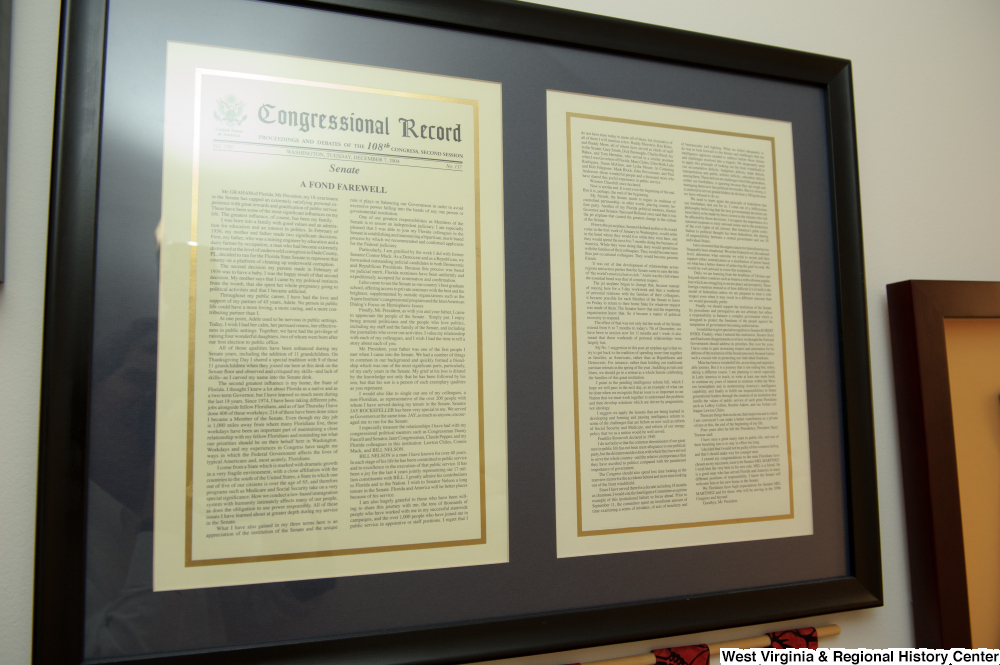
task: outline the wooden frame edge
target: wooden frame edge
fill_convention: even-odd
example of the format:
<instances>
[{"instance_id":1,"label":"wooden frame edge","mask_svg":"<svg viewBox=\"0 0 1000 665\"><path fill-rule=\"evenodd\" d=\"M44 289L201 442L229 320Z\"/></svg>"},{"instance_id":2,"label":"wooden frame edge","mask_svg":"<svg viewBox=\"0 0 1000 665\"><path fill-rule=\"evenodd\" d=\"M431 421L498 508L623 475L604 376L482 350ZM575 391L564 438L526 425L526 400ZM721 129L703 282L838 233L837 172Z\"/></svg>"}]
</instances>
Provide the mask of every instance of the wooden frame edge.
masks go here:
<instances>
[{"instance_id":1,"label":"wooden frame edge","mask_svg":"<svg viewBox=\"0 0 1000 665\"><path fill-rule=\"evenodd\" d=\"M1000 318L1000 283L914 280L887 285L901 457L903 466L913 611L917 646L932 648L971 647L971 632L951 400L944 327L945 318Z\"/></svg>"}]
</instances>

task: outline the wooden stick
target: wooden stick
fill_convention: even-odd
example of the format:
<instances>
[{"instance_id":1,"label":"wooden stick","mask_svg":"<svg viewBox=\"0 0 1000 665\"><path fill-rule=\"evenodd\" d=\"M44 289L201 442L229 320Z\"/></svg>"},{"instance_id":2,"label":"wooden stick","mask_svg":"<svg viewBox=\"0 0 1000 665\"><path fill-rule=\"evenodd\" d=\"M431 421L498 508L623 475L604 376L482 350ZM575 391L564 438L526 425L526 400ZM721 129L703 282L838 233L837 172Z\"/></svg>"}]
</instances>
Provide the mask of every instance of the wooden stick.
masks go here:
<instances>
[{"instance_id":1,"label":"wooden stick","mask_svg":"<svg viewBox=\"0 0 1000 665\"><path fill-rule=\"evenodd\" d=\"M634 656L590 662L583 665L655 665L656 661L655 655L651 652Z\"/></svg>"},{"instance_id":2,"label":"wooden stick","mask_svg":"<svg viewBox=\"0 0 1000 665\"><path fill-rule=\"evenodd\" d=\"M656 661L655 655L651 653L646 653L639 655L586 663L585 665L655 665Z\"/></svg>"},{"instance_id":3,"label":"wooden stick","mask_svg":"<svg viewBox=\"0 0 1000 665\"><path fill-rule=\"evenodd\" d=\"M766 648L770 646L771 640L769 636L765 635L711 644L708 645L710 654L717 656L722 648L737 648L741 649L758 648Z\"/></svg>"},{"instance_id":4,"label":"wooden stick","mask_svg":"<svg viewBox=\"0 0 1000 665\"><path fill-rule=\"evenodd\" d=\"M817 638L831 637L836 636L841 634L841 630L839 626L834 624L835 625L829 625L816 628Z\"/></svg>"},{"instance_id":5,"label":"wooden stick","mask_svg":"<svg viewBox=\"0 0 1000 665\"><path fill-rule=\"evenodd\" d=\"M711 655L718 655L721 648L768 648L771 642L767 635L710 644L708 645ZM585 665L656 665L656 659L654 653L647 653L634 656L590 662ZM815 628L818 639L835 636L841 633L840 627L836 625L828 625Z\"/></svg>"},{"instance_id":6,"label":"wooden stick","mask_svg":"<svg viewBox=\"0 0 1000 665\"><path fill-rule=\"evenodd\" d=\"M770 644L770 638L766 635L761 636L711 644L708 645L712 655L717 655L722 648L767 648ZM818 639L822 638L835 636L841 633L840 627L836 625L820 626L815 629Z\"/></svg>"}]
</instances>

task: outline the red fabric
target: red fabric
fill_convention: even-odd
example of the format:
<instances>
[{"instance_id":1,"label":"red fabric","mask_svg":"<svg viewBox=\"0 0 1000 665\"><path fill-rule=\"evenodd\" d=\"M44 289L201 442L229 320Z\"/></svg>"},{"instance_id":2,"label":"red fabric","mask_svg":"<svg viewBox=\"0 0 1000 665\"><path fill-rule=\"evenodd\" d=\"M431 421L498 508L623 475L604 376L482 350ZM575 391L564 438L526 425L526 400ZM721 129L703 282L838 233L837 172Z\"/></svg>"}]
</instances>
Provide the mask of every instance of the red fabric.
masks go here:
<instances>
[{"instance_id":1,"label":"red fabric","mask_svg":"<svg viewBox=\"0 0 1000 665\"><path fill-rule=\"evenodd\" d=\"M666 665L709 665L709 648L707 644L686 646L670 648L658 649L651 652L655 655L657 664L662 663Z\"/></svg>"},{"instance_id":2,"label":"red fabric","mask_svg":"<svg viewBox=\"0 0 1000 665\"><path fill-rule=\"evenodd\" d=\"M772 632L767 634L771 641L771 647L779 649L792 648L799 648L818 649L818 638L814 627Z\"/></svg>"}]
</instances>

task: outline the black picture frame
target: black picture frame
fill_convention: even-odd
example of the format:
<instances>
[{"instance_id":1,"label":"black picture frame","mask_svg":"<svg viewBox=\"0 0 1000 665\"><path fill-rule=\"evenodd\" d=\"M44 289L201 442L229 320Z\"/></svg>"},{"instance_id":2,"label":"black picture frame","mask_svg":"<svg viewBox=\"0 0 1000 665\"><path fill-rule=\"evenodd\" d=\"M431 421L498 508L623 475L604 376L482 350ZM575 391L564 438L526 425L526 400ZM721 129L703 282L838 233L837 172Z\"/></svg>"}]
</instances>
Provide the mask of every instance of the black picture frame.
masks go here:
<instances>
[{"instance_id":1,"label":"black picture frame","mask_svg":"<svg viewBox=\"0 0 1000 665\"><path fill-rule=\"evenodd\" d=\"M883 602L864 264L854 111L850 61L706 35L505 0L341 0L336 2L280 3L442 27L476 34L495 35L818 86L825 94L838 330L849 575L836 578L643 603L376 635L149 658L156 663L246 663L309 662L342 663L360 659L372 664L458 663L638 640L878 606ZM64 0L59 49L43 348L36 549L33 663L69 664L83 661L88 425L94 313L94 281L107 0Z\"/></svg>"}]
</instances>

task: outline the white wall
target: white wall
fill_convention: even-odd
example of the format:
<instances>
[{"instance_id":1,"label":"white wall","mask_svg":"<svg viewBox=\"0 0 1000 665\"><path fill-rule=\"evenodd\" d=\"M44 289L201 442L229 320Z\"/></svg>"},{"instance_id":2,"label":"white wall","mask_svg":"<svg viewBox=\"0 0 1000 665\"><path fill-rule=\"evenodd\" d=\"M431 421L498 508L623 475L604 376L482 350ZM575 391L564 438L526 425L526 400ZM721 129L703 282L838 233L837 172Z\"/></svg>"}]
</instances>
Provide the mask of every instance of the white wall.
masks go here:
<instances>
[{"instance_id":1,"label":"white wall","mask_svg":"<svg viewBox=\"0 0 1000 665\"><path fill-rule=\"evenodd\" d=\"M41 346L51 149L59 9L58 0L14 0L13 16L8 177L7 184L6 272L4 284L0 285L0 662L18 665L30 662L37 444Z\"/></svg>"},{"instance_id":2,"label":"white wall","mask_svg":"<svg viewBox=\"0 0 1000 665\"><path fill-rule=\"evenodd\" d=\"M783 624L840 623L845 633L828 644L843 646L908 646L913 639L884 285L909 278L1000 280L1000 216L996 215L995 192L1000 186L1000 4L992 0L953 1L903 0L821 2L817 0L615 0L550 0L547 4L848 58L853 61L866 250L886 604L883 608ZM14 21L6 284L0 287L0 601L0 653L5 664L29 663L39 363L49 168L46 145L51 132L58 12L57 0L15 0ZM520 660L523 665L546 665L634 654L653 646L737 638L761 632L747 627L697 636Z\"/></svg>"}]
</instances>

